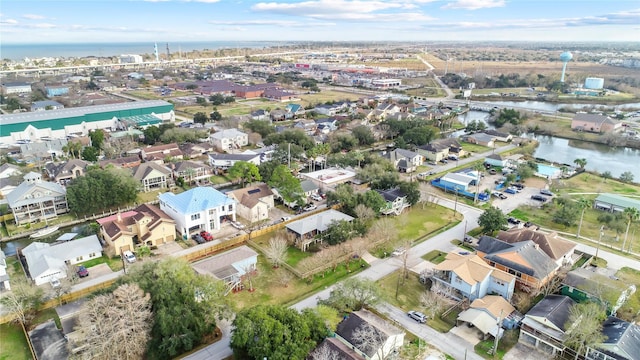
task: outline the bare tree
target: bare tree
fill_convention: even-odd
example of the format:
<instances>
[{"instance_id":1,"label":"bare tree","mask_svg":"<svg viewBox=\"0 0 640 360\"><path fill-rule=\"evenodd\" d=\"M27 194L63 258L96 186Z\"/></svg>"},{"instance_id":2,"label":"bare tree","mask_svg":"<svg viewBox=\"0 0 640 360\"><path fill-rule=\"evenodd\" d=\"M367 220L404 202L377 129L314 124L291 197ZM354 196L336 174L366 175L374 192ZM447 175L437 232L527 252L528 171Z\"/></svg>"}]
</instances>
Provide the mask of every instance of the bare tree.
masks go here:
<instances>
[{"instance_id":1,"label":"bare tree","mask_svg":"<svg viewBox=\"0 0 640 360\"><path fill-rule=\"evenodd\" d=\"M292 276L289 271L284 270L286 269L282 269L278 271L277 279L278 283L282 285L284 287L288 287L288 285L291 281L292 280Z\"/></svg>"},{"instance_id":2,"label":"bare tree","mask_svg":"<svg viewBox=\"0 0 640 360\"><path fill-rule=\"evenodd\" d=\"M426 290L420 296L420 303L424 308L426 313L430 318L434 318L442 313L448 304L447 300L443 297L432 291Z\"/></svg>"},{"instance_id":3,"label":"bare tree","mask_svg":"<svg viewBox=\"0 0 640 360\"><path fill-rule=\"evenodd\" d=\"M325 342L318 346L310 355L311 360L340 360L340 354L330 348L328 344Z\"/></svg>"},{"instance_id":4,"label":"bare tree","mask_svg":"<svg viewBox=\"0 0 640 360\"><path fill-rule=\"evenodd\" d=\"M602 332L602 322L606 317L606 313L603 307L596 303L592 302L587 302L574 305L570 310L569 317L565 325L566 330L566 337L564 343L576 351L575 359L577 359L583 351L594 345L606 340L606 336Z\"/></svg>"},{"instance_id":5,"label":"bare tree","mask_svg":"<svg viewBox=\"0 0 640 360\"><path fill-rule=\"evenodd\" d=\"M390 347L385 352L385 346L383 346L387 340L387 335L377 329L368 323L365 323L354 330L352 338L360 350L368 354L376 354L378 359L389 359L394 354L395 346Z\"/></svg>"},{"instance_id":6,"label":"bare tree","mask_svg":"<svg viewBox=\"0 0 640 360\"><path fill-rule=\"evenodd\" d=\"M28 328L35 316L37 309L43 301L43 290L35 286L25 283L12 284L12 289L0 298L0 303L5 306L7 312L12 314L15 316L13 320L21 325L25 331Z\"/></svg>"},{"instance_id":7,"label":"bare tree","mask_svg":"<svg viewBox=\"0 0 640 360\"><path fill-rule=\"evenodd\" d=\"M76 329L80 335L78 345L82 346L82 351L79 356L84 359L139 359L143 357L147 348L147 343L150 338L150 333L153 322L150 295L145 293L135 284L124 284L115 289L112 294L99 295L86 303L84 307L84 313L80 316L79 325Z\"/></svg>"},{"instance_id":8,"label":"bare tree","mask_svg":"<svg viewBox=\"0 0 640 360\"><path fill-rule=\"evenodd\" d=\"M363 204L357 204L354 210L356 217L364 222L367 222L372 219L375 218L376 214L375 211Z\"/></svg>"},{"instance_id":9,"label":"bare tree","mask_svg":"<svg viewBox=\"0 0 640 360\"><path fill-rule=\"evenodd\" d=\"M374 242L383 242L387 243L393 240L397 237L397 230L395 226L392 221L388 218L382 218L374 223L374 224L368 234L374 238Z\"/></svg>"},{"instance_id":10,"label":"bare tree","mask_svg":"<svg viewBox=\"0 0 640 360\"><path fill-rule=\"evenodd\" d=\"M267 258L273 266L277 268L286 261L288 245L287 240L282 237L276 237L269 240L269 246L265 250L265 254Z\"/></svg>"},{"instance_id":11,"label":"bare tree","mask_svg":"<svg viewBox=\"0 0 640 360\"><path fill-rule=\"evenodd\" d=\"M549 280L539 289L539 293L545 296L557 293L560 289L569 269L565 267L563 267Z\"/></svg>"}]
</instances>

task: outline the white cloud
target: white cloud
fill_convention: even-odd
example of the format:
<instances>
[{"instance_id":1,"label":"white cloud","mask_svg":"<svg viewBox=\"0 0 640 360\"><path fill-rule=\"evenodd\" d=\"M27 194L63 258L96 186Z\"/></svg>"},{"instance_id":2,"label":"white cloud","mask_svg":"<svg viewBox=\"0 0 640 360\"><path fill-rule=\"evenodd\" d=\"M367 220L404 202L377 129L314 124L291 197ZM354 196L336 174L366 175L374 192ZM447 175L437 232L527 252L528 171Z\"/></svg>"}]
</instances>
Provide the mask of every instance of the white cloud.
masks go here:
<instances>
[{"instance_id":1,"label":"white cloud","mask_svg":"<svg viewBox=\"0 0 640 360\"><path fill-rule=\"evenodd\" d=\"M18 24L18 21L14 19L7 19L5 20L1 20L0 23L3 24L10 25L14 25Z\"/></svg>"},{"instance_id":2,"label":"white cloud","mask_svg":"<svg viewBox=\"0 0 640 360\"><path fill-rule=\"evenodd\" d=\"M33 27L40 29L49 29L58 27L54 24L46 23L41 23L33 25Z\"/></svg>"},{"instance_id":3,"label":"white cloud","mask_svg":"<svg viewBox=\"0 0 640 360\"><path fill-rule=\"evenodd\" d=\"M334 26L334 23L322 22L311 22L313 23L296 21L284 20L250 20L228 21L221 21L215 20L213 21L209 21L210 24L218 25L241 26L267 26L290 27L319 26Z\"/></svg>"},{"instance_id":4,"label":"white cloud","mask_svg":"<svg viewBox=\"0 0 640 360\"><path fill-rule=\"evenodd\" d=\"M486 8L505 7L505 0L456 0L458 1L448 3L441 8L446 9L461 9L474 10Z\"/></svg>"},{"instance_id":5,"label":"white cloud","mask_svg":"<svg viewBox=\"0 0 640 360\"><path fill-rule=\"evenodd\" d=\"M28 19L35 20L40 20L45 19L45 17L40 15L32 14L25 14L21 17Z\"/></svg>"}]
</instances>

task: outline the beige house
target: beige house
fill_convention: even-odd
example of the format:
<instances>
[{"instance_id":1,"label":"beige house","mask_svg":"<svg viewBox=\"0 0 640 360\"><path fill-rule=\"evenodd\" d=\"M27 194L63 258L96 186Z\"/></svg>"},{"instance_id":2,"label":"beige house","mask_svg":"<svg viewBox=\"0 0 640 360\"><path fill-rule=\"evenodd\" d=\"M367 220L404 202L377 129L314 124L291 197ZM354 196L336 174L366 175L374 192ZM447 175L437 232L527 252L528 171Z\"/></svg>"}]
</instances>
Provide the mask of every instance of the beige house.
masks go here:
<instances>
[{"instance_id":1,"label":"beige house","mask_svg":"<svg viewBox=\"0 0 640 360\"><path fill-rule=\"evenodd\" d=\"M141 190L145 192L168 188L169 183L169 179L171 179L172 171L168 168L162 165L159 165L153 162L146 162L148 163L143 163L133 169L133 176L141 185Z\"/></svg>"},{"instance_id":2,"label":"beige house","mask_svg":"<svg viewBox=\"0 0 640 360\"><path fill-rule=\"evenodd\" d=\"M89 162L79 159L71 159L64 163L56 164L52 163L48 163L45 167L47 173L50 180L58 183L62 185L66 184L72 180L84 175L87 168L90 164Z\"/></svg>"},{"instance_id":3,"label":"beige house","mask_svg":"<svg viewBox=\"0 0 640 360\"><path fill-rule=\"evenodd\" d=\"M572 120L571 125L572 130L588 132L599 133L606 132L610 132L621 127L622 123L605 116L597 114L577 113Z\"/></svg>"},{"instance_id":4,"label":"beige house","mask_svg":"<svg viewBox=\"0 0 640 360\"><path fill-rule=\"evenodd\" d=\"M156 246L175 241L175 221L156 206L149 204L143 204L131 211L125 212L96 220L100 226L100 232L102 237L109 247L109 252L116 255L120 255L122 251L129 250L133 250L137 246L143 245Z\"/></svg>"},{"instance_id":5,"label":"beige house","mask_svg":"<svg viewBox=\"0 0 640 360\"><path fill-rule=\"evenodd\" d=\"M263 220L268 219L270 210L274 207L274 195L270 188L265 184L259 184L257 185L236 190L228 193L228 196L236 201L238 205L237 204L236 214L252 223Z\"/></svg>"}]
</instances>

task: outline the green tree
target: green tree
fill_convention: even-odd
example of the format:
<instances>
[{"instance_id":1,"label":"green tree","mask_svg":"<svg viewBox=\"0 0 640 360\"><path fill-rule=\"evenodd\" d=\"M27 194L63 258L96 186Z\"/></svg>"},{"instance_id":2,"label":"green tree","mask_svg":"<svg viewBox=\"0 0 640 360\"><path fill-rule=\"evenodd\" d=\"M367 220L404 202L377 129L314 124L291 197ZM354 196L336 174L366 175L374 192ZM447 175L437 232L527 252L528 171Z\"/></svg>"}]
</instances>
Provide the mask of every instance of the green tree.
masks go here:
<instances>
[{"instance_id":1,"label":"green tree","mask_svg":"<svg viewBox=\"0 0 640 360\"><path fill-rule=\"evenodd\" d=\"M341 220L339 221L334 221L327 227L326 231L319 235L324 240L330 245L335 245L346 241L352 238L354 233L353 224L345 220Z\"/></svg>"},{"instance_id":2,"label":"green tree","mask_svg":"<svg viewBox=\"0 0 640 360\"><path fill-rule=\"evenodd\" d=\"M364 125L362 125L355 127L352 131L352 135L356 138L360 146L361 145L370 145L374 143L375 141L373 134L368 126Z\"/></svg>"},{"instance_id":3,"label":"green tree","mask_svg":"<svg viewBox=\"0 0 640 360\"><path fill-rule=\"evenodd\" d=\"M235 180L240 178L242 182L242 187L244 187L246 182L251 183L255 181L260 181L261 177L258 166L252 163L244 161L237 161L228 171L228 173L231 178Z\"/></svg>"},{"instance_id":4,"label":"green tree","mask_svg":"<svg viewBox=\"0 0 640 360\"><path fill-rule=\"evenodd\" d=\"M128 281L137 283L141 289L150 294L153 306L154 318L148 350L148 359L171 359L198 346L202 341L204 336L213 332L216 326L216 320L229 317L231 310L230 298L225 297L225 287L224 283L206 275L201 275L195 272L187 261L177 258L168 258L160 261L145 262L142 266L132 267L130 277Z\"/></svg>"},{"instance_id":5,"label":"green tree","mask_svg":"<svg viewBox=\"0 0 640 360\"><path fill-rule=\"evenodd\" d=\"M216 110L214 110L214 111L210 113L210 119L213 121L220 121L222 119L222 115Z\"/></svg>"},{"instance_id":6,"label":"green tree","mask_svg":"<svg viewBox=\"0 0 640 360\"><path fill-rule=\"evenodd\" d=\"M412 129L408 132L402 135L402 137L407 143L415 146L419 146L426 145L434 139L436 135L436 131L430 126L420 126Z\"/></svg>"},{"instance_id":7,"label":"green tree","mask_svg":"<svg viewBox=\"0 0 640 360\"><path fill-rule=\"evenodd\" d=\"M104 142L105 134L104 136L104 131L101 129L97 129L92 131L88 134L91 140L91 146L92 146L97 149L102 149Z\"/></svg>"},{"instance_id":8,"label":"green tree","mask_svg":"<svg viewBox=\"0 0 640 360\"><path fill-rule=\"evenodd\" d=\"M331 292L329 298L322 302L341 311L356 311L361 309L365 306L376 306L381 300L381 294L379 286L372 280L354 277L351 277L337 284Z\"/></svg>"},{"instance_id":9,"label":"green tree","mask_svg":"<svg viewBox=\"0 0 640 360\"><path fill-rule=\"evenodd\" d=\"M14 97L9 97L6 101L6 110L11 112L15 110L23 108L18 98Z\"/></svg>"},{"instance_id":10,"label":"green tree","mask_svg":"<svg viewBox=\"0 0 640 360\"><path fill-rule=\"evenodd\" d=\"M328 335L327 328L323 319L312 309L305 309L300 314L297 310L278 305L260 305L248 309L244 309L238 313L233 323L234 328L230 345L234 351L234 357L240 359L250 359L261 360L265 358L272 360L304 359L314 347Z\"/></svg>"},{"instance_id":11,"label":"green tree","mask_svg":"<svg viewBox=\"0 0 640 360\"><path fill-rule=\"evenodd\" d=\"M196 104L201 105L201 106L206 107L207 105L207 100L203 97L198 96L197 98L196 96Z\"/></svg>"},{"instance_id":12,"label":"green tree","mask_svg":"<svg viewBox=\"0 0 640 360\"><path fill-rule=\"evenodd\" d=\"M201 112L198 112L194 114L193 119L194 122L197 123L203 124L207 122L208 119L205 113Z\"/></svg>"},{"instance_id":13,"label":"green tree","mask_svg":"<svg viewBox=\"0 0 640 360\"><path fill-rule=\"evenodd\" d=\"M282 164L281 163L277 161L272 160L264 162L263 162L259 165L258 166L260 174L262 179L265 183L269 183L270 181L271 176L273 173L276 167L277 167Z\"/></svg>"},{"instance_id":14,"label":"green tree","mask_svg":"<svg viewBox=\"0 0 640 360\"><path fill-rule=\"evenodd\" d=\"M72 180L67 187L67 200L71 211L83 215L87 215L100 212L107 209L122 206L134 202L137 196L139 184L132 176L130 172L124 169L109 167L105 169L95 168L90 170L83 176Z\"/></svg>"},{"instance_id":15,"label":"green tree","mask_svg":"<svg viewBox=\"0 0 640 360\"><path fill-rule=\"evenodd\" d=\"M483 212L478 219L478 223L483 229L483 233L488 234L492 233L496 231L504 229L507 225L507 221L501 209L492 206Z\"/></svg>"},{"instance_id":16,"label":"green tree","mask_svg":"<svg viewBox=\"0 0 640 360\"><path fill-rule=\"evenodd\" d=\"M521 179L524 180L533 176L534 172L534 169L533 169L525 163L526 164L519 164L517 167L517 172Z\"/></svg>"},{"instance_id":17,"label":"green tree","mask_svg":"<svg viewBox=\"0 0 640 360\"><path fill-rule=\"evenodd\" d=\"M273 188L277 188L278 192L287 203L300 202L303 196L303 192L300 181L299 179L292 175L291 171L284 165L278 165L274 170L269 180L269 185Z\"/></svg>"},{"instance_id":18,"label":"green tree","mask_svg":"<svg viewBox=\"0 0 640 360\"><path fill-rule=\"evenodd\" d=\"M587 160L584 158L577 158L573 161L579 168L580 169L584 169L587 163Z\"/></svg>"},{"instance_id":19,"label":"green tree","mask_svg":"<svg viewBox=\"0 0 640 360\"><path fill-rule=\"evenodd\" d=\"M92 146L88 146L84 148L84 149L81 156L83 160L91 162L95 162L97 161L100 154L100 150L99 149Z\"/></svg>"},{"instance_id":20,"label":"green tree","mask_svg":"<svg viewBox=\"0 0 640 360\"><path fill-rule=\"evenodd\" d=\"M271 134L275 133L275 127L267 121L259 120L252 120L243 124L243 128L244 127L254 132L259 133L264 139Z\"/></svg>"},{"instance_id":21,"label":"green tree","mask_svg":"<svg viewBox=\"0 0 640 360\"><path fill-rule=\"evenodd\" d=\"M629 207L624 209L623 213L627 219L627 224L624 241L621 250L625 252L625 249L628 238L629 229L632 222L637 221L640 216L640 212L637 208L633 207Z\"/></svg>"},{"instance_id":22,"label":"green tree","mask_svg":"<svg viewBox=\"0 0 640 360\"><path fill-rule=\"evenodd\" d=\"M592 202L588 199L582 197L578 200L577 205L578 209L582 210L581 211L580 221L578 227L576 237L578 238L580 237L580 233L583 221L584 214L586 209L591 207L592 206Z\"/></svg>"},{"instance_id":23,"label":"green tree","mask_svg":"<svg viewBox=\"0 0 640 360\"><path fill-rule=\"evenodd\" d=\"M562 204L553 214L552 221L567 227L571 226L575 223L577 216L575 205L572 203L567 201Z\"/></svg>"},{"instance_id":24,"label":"green tree","mask_svg":"<svg viewBox=\"0 0 640 360\"><path fill-rule=\"evenodd\" d=\"M70 157L75 158L80 158L80 157L82 150L82 144L78 141L68 141L67 144L62 147L62 150L70 156Z\"/></svg>"},{"instance_id":25,"label":"green tree","mask_svg":"<svg viewBox=\"0 0 640 360\"><path fill-rule=\"evenodd\" d=\"M578 359L581 354L588 348L600 343L606 340L606 336L602 333L602 323L606 317L606 312L599 304L592 302L583 302L585 303L576 304L571 307L569 317L566 324L564 326L566 330L564 344L570 347L576 351L575 359Z\"/></svg>"},{"instance_id":26,"label":"green tree","mask_svg":"<svg viewBox=\"0 0 640 360\"><path fill-rule=\"evenodd\" d=\"M620 175L619 180L623 182L629 183L633 182L634 178L634 174L629 171L625 171Z\"/></svg>"},{"instance_id":27,"label":"green tree","mask_svg":"<svg viewBox=\"0 0 640 360\"><path fill-rule=\"evenodd\" d=\"M612 175L610 171L603 171L605 172L601 173L601 177L602 177L604 182L606 182L607 179L611 179L612 177Z\"/></svg>"},{"instance_id":28,"label":"green tree","mask_svg":"<svg viewBox=\"0 0 640 360\"><path fill-rule=\"evenodd\" d=\"M143 130L144 138L144 143L149 145L153 145L158 141L159 141L162 134L160 128L156 126L150 126Z\"/></svg>"},{"instance_id":29,"label":"green tree","mask_svg":"<svg viewBox=\"0 0 640 360\"><path fill-rule=\"evenodd\" d=\"M405 194L408 203L412 206L416 204L420 200L420 196L419 183L417 182L410 182L402 181L398 183L398 187L401 192Z\"/></svg>"},{"instance_id":30,"label":"green tree","mask_svg":"<svg viewBox=\"0 0 640 360\"><path fill-rule=\"evenodd\" d=\"M520 112L514 109L501 109L497 117L493 120L496 126L500 127L507 123L515 125L519 125L523 120L521 116Z\"/></svg>"}]
</instances>

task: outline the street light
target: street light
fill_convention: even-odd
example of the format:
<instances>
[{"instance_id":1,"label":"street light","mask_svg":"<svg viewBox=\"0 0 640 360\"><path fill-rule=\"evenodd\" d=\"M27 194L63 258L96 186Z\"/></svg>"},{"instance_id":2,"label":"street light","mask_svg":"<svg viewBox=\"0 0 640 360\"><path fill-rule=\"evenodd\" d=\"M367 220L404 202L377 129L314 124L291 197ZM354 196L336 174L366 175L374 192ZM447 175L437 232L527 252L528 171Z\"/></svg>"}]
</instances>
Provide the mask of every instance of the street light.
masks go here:
<instances>
[{"instance_id":1,"label":"street light","mask_svg":"<svg viewBox=\"0 0 640 360\"><path fill-rule=\"evenodd\" d=\"M599 238L595 255L595 259L597 259L602 237L603 237L604 229L604 225L602 225L600 229L600 233Z\"/></svg>"}]
</instances>

